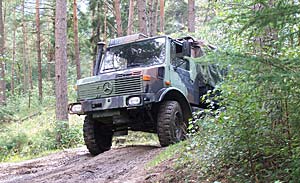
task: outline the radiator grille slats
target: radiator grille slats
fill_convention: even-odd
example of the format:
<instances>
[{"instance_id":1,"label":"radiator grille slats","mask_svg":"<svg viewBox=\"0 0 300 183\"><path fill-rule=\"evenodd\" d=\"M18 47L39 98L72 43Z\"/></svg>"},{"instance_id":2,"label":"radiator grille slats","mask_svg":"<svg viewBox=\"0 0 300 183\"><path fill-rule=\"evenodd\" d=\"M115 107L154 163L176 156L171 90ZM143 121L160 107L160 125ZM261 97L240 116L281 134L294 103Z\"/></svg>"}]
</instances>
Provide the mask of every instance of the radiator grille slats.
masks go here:
<instances>
[{"instance_id":1,"label":"radiator grille slats","mask_svg":"<svg viewBox=\"0 0 300 183\"><path fill-rule=\"evenodd\" d=\"M99 81L99 82L85 84L83 85L78 85L78 97L80 100L83 99L89 99L102 98L128 94L134 94L141 93L143 88L142 81L142 77L140 76L133 76L135 77L130 77L118 78L114 80ZM105 90L104 92L104 87L105 83L110 83L105 85L109 85L112 90Z\"/></svg>"}]
</instances>

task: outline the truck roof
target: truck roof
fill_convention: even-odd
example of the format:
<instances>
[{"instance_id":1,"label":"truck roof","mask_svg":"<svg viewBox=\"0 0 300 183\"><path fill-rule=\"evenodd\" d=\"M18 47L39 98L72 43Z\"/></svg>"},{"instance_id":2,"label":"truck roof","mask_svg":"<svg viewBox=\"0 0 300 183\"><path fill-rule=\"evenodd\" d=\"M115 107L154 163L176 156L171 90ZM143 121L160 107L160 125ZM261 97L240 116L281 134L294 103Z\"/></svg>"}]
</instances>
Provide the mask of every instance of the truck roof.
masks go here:
<instances>
[{"instance_id":1,"label":"truck roof","mask_svg":"<svg viewBox=\"0 0 300 183\"><path fill-rule=\"evenodd\" d=\"M181 43L184 41L188 41L193 43L193 46L199 47L204 46L206 46L210 48L208 49L215 50L217 49L217 47L211 44L210 44L203 40L197 40L194 38L190 36L188 36L180 38L175 38L177 39L171 38L172 37L166 35L162 35L150 37L145 35L141 33L137 33L139 34L135 34L111 39L108 46L110 47L124 44L142 40L149 39L157 38L162 37L166 37Z\"/></svg>"}]
</instances>

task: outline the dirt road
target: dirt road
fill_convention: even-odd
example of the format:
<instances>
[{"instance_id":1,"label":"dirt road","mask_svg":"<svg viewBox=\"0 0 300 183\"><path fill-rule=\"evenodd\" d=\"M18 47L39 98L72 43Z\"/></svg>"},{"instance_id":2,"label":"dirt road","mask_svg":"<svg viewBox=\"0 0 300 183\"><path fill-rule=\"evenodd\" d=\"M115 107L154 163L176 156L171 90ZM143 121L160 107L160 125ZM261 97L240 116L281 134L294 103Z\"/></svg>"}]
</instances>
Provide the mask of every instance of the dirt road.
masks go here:
<instances>
[{"instance_id":1,"label":"dirt road","mask_svg":"<svg viewBox=\"0 0 300 183\"><path fill-rule=\"evenodd\" d=\"M69 149L62 152L52 154L44 157L17 163L0 163L0 182L10 183L25 182L71 182L95 182L99 183L106 182L111 182L115 183L122 182L144 182L146 174L145 165L156 155L163 149L156 146L130 146L128 147L114 148L111 150L97 156L93 157L89 154L86 148Z\"/></svg>"}]
</instances>

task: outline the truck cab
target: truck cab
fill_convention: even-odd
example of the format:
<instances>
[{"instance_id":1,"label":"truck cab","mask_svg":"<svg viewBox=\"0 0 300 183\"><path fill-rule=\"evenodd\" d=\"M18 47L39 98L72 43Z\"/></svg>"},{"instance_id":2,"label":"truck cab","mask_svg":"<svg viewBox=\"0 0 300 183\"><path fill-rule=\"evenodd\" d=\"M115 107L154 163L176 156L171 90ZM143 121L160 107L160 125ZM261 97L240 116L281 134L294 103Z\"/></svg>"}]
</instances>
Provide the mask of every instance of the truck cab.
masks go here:
<instances>
[{"instance_id":1,"label":"truck cab","mask_svg":"<svg viewBox=\"0 0 300 183\"><path fill-rule=\"evenodd\" d=\"M212 65L200 65L192 60L203 55L203 42L196 41L190 37L178 39L173 39L167 36L147 37L141 34L117 38L112 40L104 52L104 43L99 43L98 48L98 54L92 77L89 77L78 80L76 84L77 92L77 102L68 105L70 114L86 115L83 128L85 143L91 154L96 155L110 149L113 135L127 135L128 130L149 132L158 134L159 139L161 146L167 146L181 140L185 139L188 122L188 119L192 117L192 108L201 107L200 97L213 87L221 78L216 68Z\"/></svg>"}]
</instances>

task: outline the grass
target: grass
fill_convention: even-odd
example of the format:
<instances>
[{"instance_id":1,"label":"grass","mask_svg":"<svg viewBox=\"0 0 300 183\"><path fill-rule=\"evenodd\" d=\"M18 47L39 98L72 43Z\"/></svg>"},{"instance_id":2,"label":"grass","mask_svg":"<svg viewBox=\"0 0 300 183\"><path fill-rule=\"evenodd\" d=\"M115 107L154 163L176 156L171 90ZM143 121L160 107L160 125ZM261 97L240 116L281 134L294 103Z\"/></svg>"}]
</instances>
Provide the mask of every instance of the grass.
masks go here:
<instances>
[{"instance_id":1,"label":"grass","mask_svg":"<svg viewBox=\"0 0 300 183\"><path fill-rule=\"evenodd\" d=\"M50 150L44 151L38 154L34 155L22 156L18 155L10 156L10 158L3 162L10 162L14 163L21 162L27 160L35 159L38 158L49 155L55 153L62 151L60 150L62 149L58 149L54 150Z\"/></svg>"},{"instance_id":2,"label":"grass","mask_svg":"<svg viewBox=\"0 0 300 183\"><path fill-rule=\"evenodd\" d=\"M155 167L156 166L165 161L173 158L183 153L185 149L185 145L187 142L188 141L183 141L169 146L163 151L161 153L154 157L154 159L147 163L146 167L149 168Z\"/></svg>"},{"instance_id":3,"label":"grass","mask_svg":"<svg viewBox=\"0 0 300 183\"><path fill-rule=\"evenodd\" d=\"M41 114L30 119L26 120L22 122L18 122L4 123L0 125L0 162L20 161L37 157L54 152L58 151L60 149L75 147L79 144L83 144L82 131L82 125L83 121L82 117L74 115L70 116L69 123L69 127L66 131L62 132L63 134L62 145L58 146L56 142L55 137L57 130L55 119L54 109L50 110L41 110Z\"/></svg>"}]
</instances>

